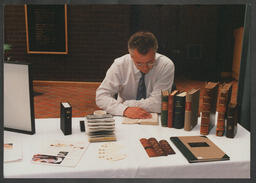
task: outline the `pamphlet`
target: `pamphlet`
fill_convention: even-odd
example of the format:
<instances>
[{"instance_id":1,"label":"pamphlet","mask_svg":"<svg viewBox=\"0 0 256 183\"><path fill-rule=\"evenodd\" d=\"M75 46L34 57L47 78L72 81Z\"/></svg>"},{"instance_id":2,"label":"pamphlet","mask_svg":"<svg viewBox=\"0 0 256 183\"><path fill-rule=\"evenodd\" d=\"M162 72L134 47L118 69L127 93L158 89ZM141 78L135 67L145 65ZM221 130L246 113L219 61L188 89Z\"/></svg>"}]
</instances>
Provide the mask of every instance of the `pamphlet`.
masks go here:
<instances>
[{"instance_id":1,"label":"pamphlet","mask_svg":"<svg viewBox=\"0 0 256 183\"><path fill-rule=\"evenodd\" d=\"M44 149L44 150L40 152L33 155L32 160L33 163L61 166L74 167L78 164L80 160L87 148L89 144L86 140L86 142L76 142L60 141L56 141L49 143Z\"/></svg>"}]
</instances>

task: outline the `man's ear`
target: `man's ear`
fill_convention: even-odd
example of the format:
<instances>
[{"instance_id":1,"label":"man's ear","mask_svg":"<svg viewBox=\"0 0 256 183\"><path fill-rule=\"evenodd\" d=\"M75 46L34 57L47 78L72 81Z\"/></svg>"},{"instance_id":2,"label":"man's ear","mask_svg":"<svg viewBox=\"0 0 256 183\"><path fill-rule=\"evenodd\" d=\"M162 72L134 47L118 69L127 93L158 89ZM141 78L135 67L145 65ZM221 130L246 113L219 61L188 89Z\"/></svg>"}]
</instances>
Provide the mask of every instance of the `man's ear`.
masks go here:
<instances>
[{"instance_id":1,"label":"man's ear","mask_svg":"<svg viewBox=\"0 0 256 183\"><path fill-rule=\"evenodd\" d=\"M128 51L132 58L134 57L133 50L132 49L128 49Z\"/></svg>"}]
</instances>

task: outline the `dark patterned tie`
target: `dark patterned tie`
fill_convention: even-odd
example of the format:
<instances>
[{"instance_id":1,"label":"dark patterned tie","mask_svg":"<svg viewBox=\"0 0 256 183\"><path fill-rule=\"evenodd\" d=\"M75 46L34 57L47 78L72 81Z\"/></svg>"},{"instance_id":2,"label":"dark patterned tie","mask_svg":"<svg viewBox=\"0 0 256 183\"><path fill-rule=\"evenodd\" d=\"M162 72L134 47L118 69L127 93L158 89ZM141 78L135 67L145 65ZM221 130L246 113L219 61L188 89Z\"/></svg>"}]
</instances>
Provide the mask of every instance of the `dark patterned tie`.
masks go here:
<instances>
[{"instance_id":1,"label":"dark patterned tie","mask_svg":"<svg viewBox=\"0 0 256 183\"><path fill-rule=\"evenodd\" d=\"M137 95L136 100L141 100L139 99L144 98L145 100L146 96L146 90L145 81L144 79L145 73L141 72L142 75L139 81L138 86Z\"/></svg>"}]
</instances>

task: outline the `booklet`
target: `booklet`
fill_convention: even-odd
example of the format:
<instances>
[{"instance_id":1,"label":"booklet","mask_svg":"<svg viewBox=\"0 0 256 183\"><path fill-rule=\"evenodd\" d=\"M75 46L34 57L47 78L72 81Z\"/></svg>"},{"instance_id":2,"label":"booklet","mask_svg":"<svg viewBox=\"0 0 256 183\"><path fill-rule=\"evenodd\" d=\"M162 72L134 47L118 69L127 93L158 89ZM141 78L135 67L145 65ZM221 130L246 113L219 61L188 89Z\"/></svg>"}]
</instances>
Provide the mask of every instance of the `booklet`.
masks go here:
<instances>
[{"instance_id":1,"label":"booklet","mask_svg":"<svg viewBox=\"0 0 256 183\"><path fill-rule=\"evenodd\" d=\"M80 160L87 148L89 144L87 141L85 142L64 141L60 141L56 140L56 141L48 143L43 149L42 151L33 155L32 160L33 163L51 165L61 166L74 167L78 164Z\"/></svg>"},{"instance_id":2,"label":"booklet","mask_svg":"<svg viewBox=\"0 0 256 183\"><path fill-rule=\"evenodd\" d=\"M18 161L22 160L22 145L20 141L16 139L14 139L4 138L4 163Z\"/></svg>"},{"instance_id":3,"label":"booklet","mask_svg":"<svg viewBox=\"0 0 256 183\"><path fill-rule=\"evenodd\" d=\"M124 117L122 123L125 124L134 124L149 125L157 125L159 124L158 119L158 114L156 113L151 113L152 117L151 118L143 119L134 119L126 117Z\"/></svg>"}]
</instances>

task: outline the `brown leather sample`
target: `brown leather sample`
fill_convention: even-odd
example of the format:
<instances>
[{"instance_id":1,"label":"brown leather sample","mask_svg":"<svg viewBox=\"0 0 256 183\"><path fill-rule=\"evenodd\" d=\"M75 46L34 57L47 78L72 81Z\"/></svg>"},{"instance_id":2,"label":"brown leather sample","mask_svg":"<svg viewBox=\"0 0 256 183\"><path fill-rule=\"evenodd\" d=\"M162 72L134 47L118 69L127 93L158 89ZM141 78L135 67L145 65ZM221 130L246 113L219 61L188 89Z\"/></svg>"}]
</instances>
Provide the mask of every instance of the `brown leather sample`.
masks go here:
<instances>
[{"instance_id":1,"label":"brown leather sample","mask_svg":"<svg viewBox=\"0 0 256 183\"><path fill-rule=\"evenodd\" d=\"M148 140L151 145L158 156L166 156L169 155L165 153L158 142L155 138L149 138Z\"/></svg>"},{"instance_id":2,"label":"brown leather sample","mask_svg":"<svg viewBox=\"0 0 256 183\"><path fill-rule=\"evenodd\" d=\"M165 152L165 153L169 155L170 154L175 154L175 152L171 147L169 143L165 140L160 140L159 143L161 147Z\"/></svg>"},{"instance_id":3,"label":"brown leather sample","mask_svg":"<svg viewBox=\"0 0 256 183\"><path fill-rule=\"evenodd\" d=\"M167 156L169 154L175 154L175 153L169 144L166 140L162 140L158 142L155 138L151 137L153 138L145 139L147 138L141 138L140 141L142 145L147 153L149 157Z\"/></svg>"},{"instance_id":4,"label":"brown leather sample","mask_svg":"<svg viewBox=\"0 0 256 183\"><path fill-rule=\"evenodd\" d=\"M140 141L143 146L149 157L156 157L157 155L153 148L146 138L142 138L141 140L140 138Z\"/></svg>"}]
</instances>

